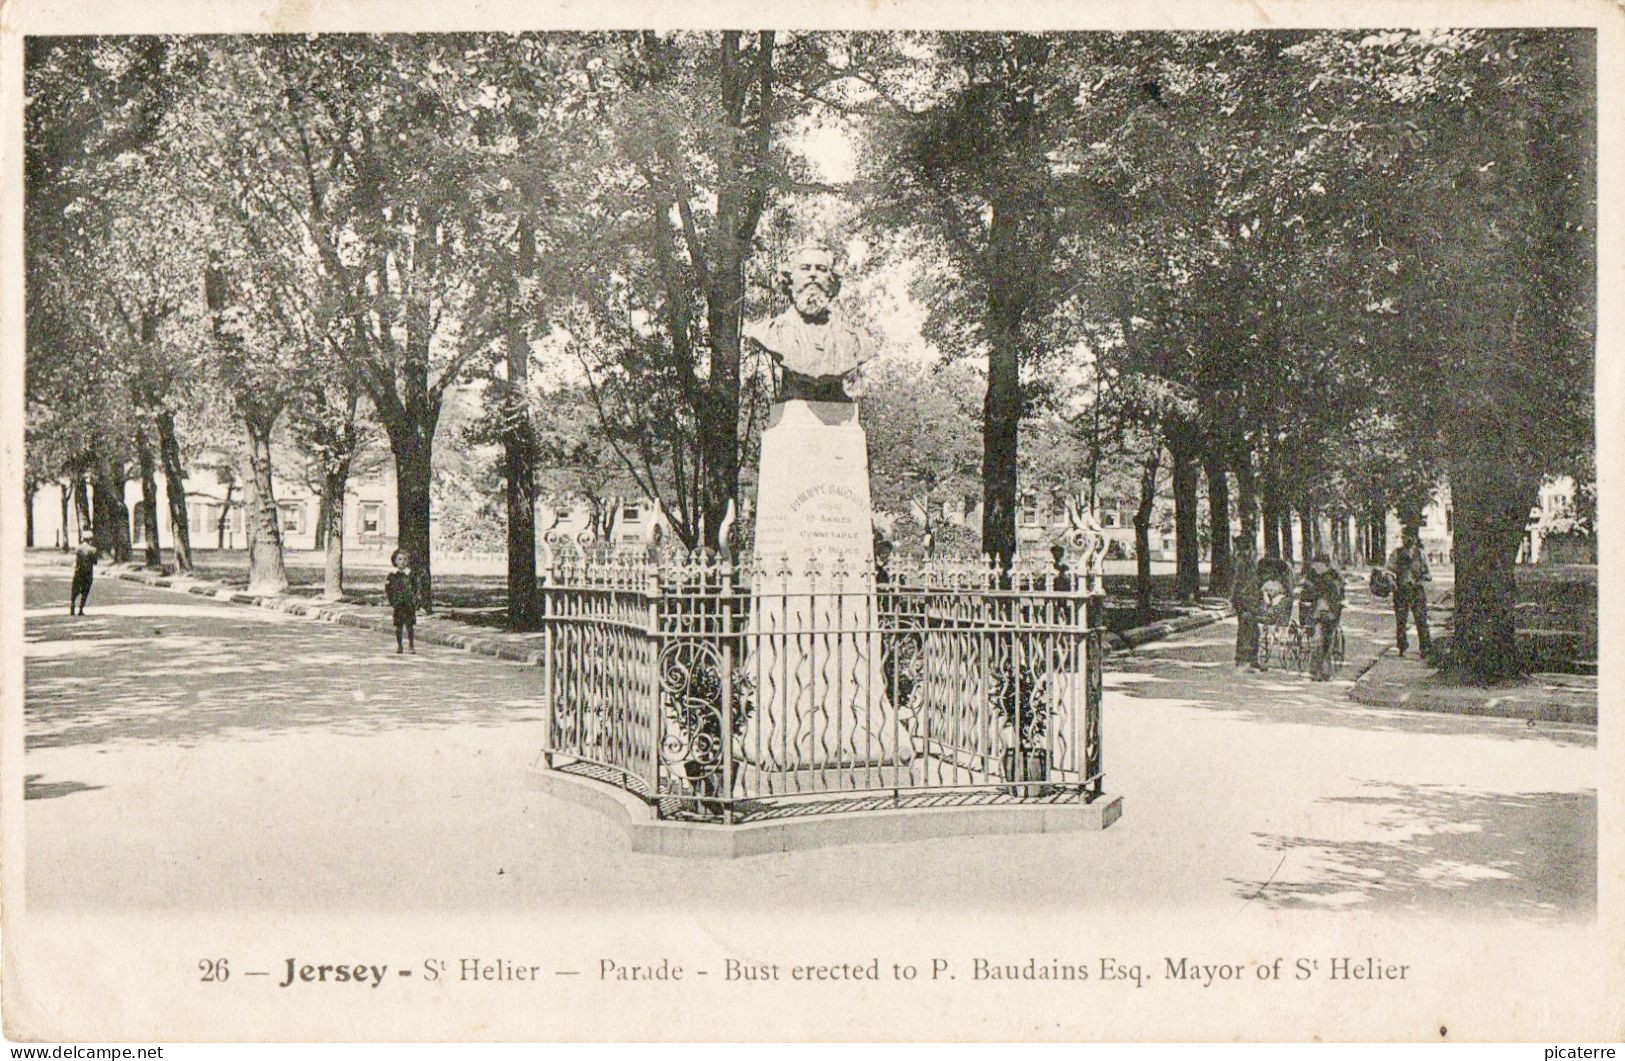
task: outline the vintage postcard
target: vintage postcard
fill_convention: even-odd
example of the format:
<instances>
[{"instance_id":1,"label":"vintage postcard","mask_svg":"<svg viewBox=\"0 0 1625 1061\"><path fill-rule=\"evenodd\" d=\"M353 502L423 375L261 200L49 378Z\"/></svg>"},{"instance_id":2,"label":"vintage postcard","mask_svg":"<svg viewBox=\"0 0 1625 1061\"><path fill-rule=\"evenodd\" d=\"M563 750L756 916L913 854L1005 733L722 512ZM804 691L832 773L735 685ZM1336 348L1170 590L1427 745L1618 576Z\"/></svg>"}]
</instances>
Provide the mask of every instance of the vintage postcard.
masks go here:
<instances>
[{"instance_id":1,"label":"vintage postcard","mask_svg":"<svg viewBox=\"0 0 1625 1061\"><path fill-rule=\"evenodd\" d=\"M1612 3L776 3L114 3L0 6L0 479L1 1001L6 1037L23 1042L702 1040L1618 1041L1625 1032L1617 650L1620 511L1622 8Z\"/></svg>"}]
</instances>

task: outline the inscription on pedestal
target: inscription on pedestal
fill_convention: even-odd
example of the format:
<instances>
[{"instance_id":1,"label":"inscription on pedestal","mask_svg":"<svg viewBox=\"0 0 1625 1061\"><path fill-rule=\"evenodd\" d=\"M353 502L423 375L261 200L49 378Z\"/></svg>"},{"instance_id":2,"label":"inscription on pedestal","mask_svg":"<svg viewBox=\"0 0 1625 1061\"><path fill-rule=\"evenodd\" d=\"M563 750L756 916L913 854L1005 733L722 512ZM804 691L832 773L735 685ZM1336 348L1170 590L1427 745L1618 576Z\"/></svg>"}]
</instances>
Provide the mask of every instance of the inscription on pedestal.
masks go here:
<instances>
[{"instance_id":1,"label":"inscription on pedestal","mask_svg":"<svg viewBox=\"0 0 1625 1061\"><path fill-rule=\"evenodd\" d=\"M776 406L763 436L757 508L756 555L774 574L778 563L787 558L793 571L800 573L815 555L827 569L838 557L850 575L861 578L872 570L873 555L870 499L865 438L853 404L791 401Z\"/></svg>"},{"instance_id":2,"label":"inscription on pedestal","mask_svg":"<svg viewBox=\"0 0 1625 1061\"><path fill-rule=\"evenodd\" d=\"M821 785L845 786L863 770L896 763L897 719L886 698L880 670L882 642L874 610L873 545L865 437L852 404L791 401L775 407L763 435L757 509L756 553L759 574L752 584L753 656L749 663L759 707L743 738L745 760L769 772L817 770Z\"/></svg>"}]
</instances>

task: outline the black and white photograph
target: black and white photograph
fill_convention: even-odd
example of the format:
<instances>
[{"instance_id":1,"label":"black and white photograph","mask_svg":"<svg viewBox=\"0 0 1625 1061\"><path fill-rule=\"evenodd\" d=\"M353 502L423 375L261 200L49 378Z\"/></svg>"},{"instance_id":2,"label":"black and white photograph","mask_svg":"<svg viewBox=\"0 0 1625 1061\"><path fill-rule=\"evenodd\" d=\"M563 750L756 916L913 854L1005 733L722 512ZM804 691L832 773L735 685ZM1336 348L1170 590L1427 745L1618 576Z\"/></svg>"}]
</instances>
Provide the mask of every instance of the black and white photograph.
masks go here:
<instances>
[{"instance_id":1,"label":"black and white photograph","mask_svg":"<svg viewBox=\"0 0 1625 1061\"><path fill-rule=\"evenodd\" d=\"M117 3L4 9L3 510L0 521L5 1036L17 1043L741 1040L1595 1043L1625 1038L1617 741L1601 717L1620 676L1600 649L1618 484L1619 294L1620 9L1610 4L1107 8L633 4L592 14L563 5L180 6L166 13Z\"/></svg>"}]
</instances>

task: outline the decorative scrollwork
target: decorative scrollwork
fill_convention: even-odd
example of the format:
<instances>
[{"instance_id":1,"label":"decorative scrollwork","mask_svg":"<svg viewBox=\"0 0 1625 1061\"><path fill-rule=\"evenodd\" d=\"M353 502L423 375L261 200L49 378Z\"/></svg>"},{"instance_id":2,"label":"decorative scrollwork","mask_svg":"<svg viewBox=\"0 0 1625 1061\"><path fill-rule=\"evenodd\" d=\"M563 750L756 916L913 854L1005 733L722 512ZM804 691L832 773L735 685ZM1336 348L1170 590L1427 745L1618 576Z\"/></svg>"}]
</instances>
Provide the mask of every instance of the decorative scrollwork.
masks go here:
<instances>
[{"instance_id":1,"label":"decorative scrollwork","mask_svg":"<svg viewBox=\"0 0 1625 1061\"><path fill-rule=\"evenodd\" d=\"M886 692L901 715L910 711L915 692L924 674L926 664L923 633L917 625L910 624L884 630L881 649L882 669Z\"/></svg>"},{"instance_id":2,"label":"decorative scrollwork","mask_svg":"<svg viewBox=\"0 0 1625 1061\"><path fill-rule=\"evenodd\" d=\"M736 670L732 677L731 732L725 736L722 656L718 641L676 638L665 645L657 662L664 731L659 757L671 775L680 778L696 794L715 795L723 788L720 777L724 761L724 740L736 740L744 730L753 706L749 678Z\"/></svg>"}]
</instances>

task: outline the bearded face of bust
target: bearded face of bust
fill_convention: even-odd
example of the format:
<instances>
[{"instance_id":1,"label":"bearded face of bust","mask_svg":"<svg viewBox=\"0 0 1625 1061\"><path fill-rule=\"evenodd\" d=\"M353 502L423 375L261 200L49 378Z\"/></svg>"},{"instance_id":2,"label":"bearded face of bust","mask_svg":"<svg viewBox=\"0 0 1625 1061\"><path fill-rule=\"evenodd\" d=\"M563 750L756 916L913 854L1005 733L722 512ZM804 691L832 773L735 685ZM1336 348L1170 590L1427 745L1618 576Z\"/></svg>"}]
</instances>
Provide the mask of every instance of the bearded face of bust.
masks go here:
<instances>
[{"instance_id":1,"label":"bearded face of bust","mask_svg":"<svg viewBox=\"0 0 1625 1061\"><path fill-rule=\"evenodd\" d=\"M835 285L835 280L832 256L827 252L811 249L798 252L787 268L792 301L798 312L805 318L822 319L828 313Z\"/></svg>"}]
</instances>

